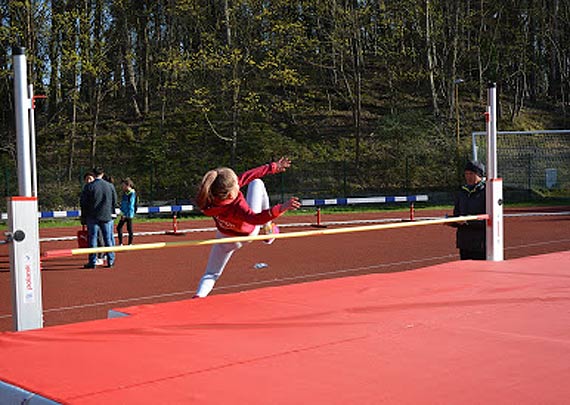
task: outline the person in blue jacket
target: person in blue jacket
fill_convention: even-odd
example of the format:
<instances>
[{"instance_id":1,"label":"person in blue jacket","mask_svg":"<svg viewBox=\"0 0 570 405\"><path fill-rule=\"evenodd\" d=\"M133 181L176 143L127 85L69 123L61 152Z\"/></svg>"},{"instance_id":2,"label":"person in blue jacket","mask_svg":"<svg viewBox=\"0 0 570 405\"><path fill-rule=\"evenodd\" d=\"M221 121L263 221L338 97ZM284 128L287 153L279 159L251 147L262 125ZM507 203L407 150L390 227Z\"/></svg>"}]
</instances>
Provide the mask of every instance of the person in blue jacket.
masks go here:
<instances>
[{"instance_id":1,"label":"person in blue jacket","mask_svg":"<svg viewBox=\"0 0 570 405\"><path fill-rule=\"evenodd\" d=\"M128 177L122 180L121 184L123 192L120 208L120 218L117 227L118 241L119 245L123 245L123 226L126 225L128 236L128 244L133 245L133 219L136 213L137 205L136 203L137 197L133 181Z\"/></svg>"}]
</instances>

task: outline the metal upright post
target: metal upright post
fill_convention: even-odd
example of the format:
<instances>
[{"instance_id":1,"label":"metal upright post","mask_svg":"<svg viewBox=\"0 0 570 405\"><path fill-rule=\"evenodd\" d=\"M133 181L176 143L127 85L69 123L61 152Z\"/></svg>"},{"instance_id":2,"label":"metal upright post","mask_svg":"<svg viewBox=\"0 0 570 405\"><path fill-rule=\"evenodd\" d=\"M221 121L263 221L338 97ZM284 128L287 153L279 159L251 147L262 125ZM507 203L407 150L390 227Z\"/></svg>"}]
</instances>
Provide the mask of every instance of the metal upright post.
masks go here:
<instances>
[{"instance_id":1,"label":"metal upright post","mask_svg":"<svg viewBox=\"0 0 570 405\"><path fill-rule=\"evenodd\" d=\"M496 96L496 85L493 83L488 86L488 102L486 114L487 144L487 177L486 200L486 211L489 216L486 229L487 260L496 261L502 261L504 257L503 226L503 194L502 179L497 177L497 119Z\"/></svg>"},{"instance_id":2,"label":"metal upright post","mask_svg":"<svg viewBox=\"0 0 570 405\"><path fill-rule=\"evenodd\" d=\"M465 81L459 77L458 79L454 80L454 99L456 118L456 173L458 182L461 183L463 177L463 173L461 161L460 132L460 123L459 100L459 85Z\"/></svg>"},{"instance_id":3,"label":"metal upright post","mask_svg":"<svg viewBox=\"0 0 570 405\"><path fill-rule=\"evenodd\" d=\"M36 144L35 121L34 111L35 107L35 97L32 83L28 87L28 94L31 101L29 112L30 143L30 155L32 190L32 195L37 198L37 173L36 150Z\"/></svg>"},{"instance_id":4,"label":"metal upright post","mask_svg":"<svg viewBox=\"0 0 570 405\"><path fill-rule=\"evenodd\" d=\"M31 164L35 159L35 149L31 144L30 122L32 105L32 100L28 93L25 48L13 47L15 117L16 121L19 196L9 198L8 213L8 220L10 240L10 266L11 274L14 329L19 331L43 327L42 293L39 252L38 207L37 197L33 193L33 186Z\"/></svg>"},{"instance_id":5,"label":"metal upright post","mask_svg":"<svg viewBox=\"0 0 570 405\"><path fill-rule=\"evenodd\" d=\"M31 100L28 96L27 73L27 66L25 53L25 49L20 47L13 47L13 54L14 78L14 90L15 110L17 141L18 173L19 195L28 197L32 196L31 170L30 137L29 114L31 107Z\"/></svg>"}]
</instances>

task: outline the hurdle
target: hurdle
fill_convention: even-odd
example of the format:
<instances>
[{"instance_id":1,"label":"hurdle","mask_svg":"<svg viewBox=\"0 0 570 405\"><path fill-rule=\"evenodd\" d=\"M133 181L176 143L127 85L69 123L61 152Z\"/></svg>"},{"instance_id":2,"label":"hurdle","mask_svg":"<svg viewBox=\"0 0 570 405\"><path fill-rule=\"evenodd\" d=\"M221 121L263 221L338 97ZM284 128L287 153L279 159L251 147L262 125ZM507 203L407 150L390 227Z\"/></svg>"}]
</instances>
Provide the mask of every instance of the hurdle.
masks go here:
<instances>
[{"instance_id":1,"label":"hurdle","mask_svg":"<svg viewBox=\"0 0 570 405\"><path fill-rule=\"evenodd\" d=\"M55 258L68 257L79 255L113 252L120 252L155 249L200 246L212 245L230 243L261 241L272 239L286 239L330 235L403 228L411 227L475 221L488 220L489 216L485 214L475 215L426 220L361 226L313 230L265 235L242 236L212 239L170 242L161 242L142 244L117 246L90 248L60 249L43 252L43 256L46 260Z\"/></svg>"},{"instance_id":2,"label":"hurdle","mask_svg":"<svg viewBox=\"0 0 570 405\"><path fill-rule=\"evenodd\" d=\"M410 211L409 220L414 222L415 216L415 211L414 202L427 202L429 198L427 195L413 195L411 196L384 196L362 197L333 198L327 199L305 199L301 200L302 207L316 207L316 224L311 225L314 227L326 227L321 223L322 217L321 208L324 206L341 206L363 204L379 204L392 203L409 202L410 204L409 213Z\"/></svg>"},{"instance_id":3,"label":"hurdle","mask_svg":"<svg viewBox=\"0 0 570 405\"><path fill-rule=\"evenodd\" d=\"M177 217L179 213L186 212L190 212L194 211L194 205L175 205L153 206L144 206L138 207L136 214L138 215L151 214L164 214L171 213L173 214L172 225L172 229L155 233L159 234L178 235L183 235L187 231L178 229ZM45 211L37 212L37 219L79 219L81 216L81 210L56 210L54 211ZM74 240L78 238L74 236L72 237L65 237L40 239L40 242L51 241ZM1 220L7 220L9 217L8 213L1 213ZM122 212L118 208L114 210L117 216ZM138 233L141 234L155 234L153 233Z\"/></svg>"},{"instance_id":4,"label":"hurdle","mask_svg":"<svg viewBox=\"0 0 570 405\"><path fill-rule=\"evenodd\" d=\"M169 213L192 212L194 209L193 205L165 205L163 206L144 206L138 207L136 214L138 215L145 214L164 214ZM50 219L81 218L81 210L56 210L54 211L42 211L37 213L38 219ZM1 220L8 220L8 213L1 213ZM114 214L119 215L121 211L117 207Z\"/></svg>"}]
</instances>

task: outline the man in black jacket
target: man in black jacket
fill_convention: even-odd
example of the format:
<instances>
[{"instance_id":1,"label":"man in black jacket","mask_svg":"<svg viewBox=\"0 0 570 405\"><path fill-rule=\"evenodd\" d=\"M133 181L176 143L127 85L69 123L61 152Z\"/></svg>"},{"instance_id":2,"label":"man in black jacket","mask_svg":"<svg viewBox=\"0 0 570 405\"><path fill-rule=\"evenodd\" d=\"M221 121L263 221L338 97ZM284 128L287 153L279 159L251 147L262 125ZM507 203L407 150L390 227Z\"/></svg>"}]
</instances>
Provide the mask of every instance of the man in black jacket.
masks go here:
<instances>
[{"instance_id":1,"label":"man in black jacket","mask_svg":"<svg viewBox=\"0 0 570 405\"><path fill-rule=\"evenodd\" d=\"M94 181L85 185L81 194L80 201L82 216L87 224L89 243L89 247L97 247L97 236L100 230L102 232L105 246L114 246L114 240L113 233L115 209L117 205L117 196L116 191L113 185L103 179L104 173L103 168L97 167L93 169ZM90 254L88 263L84 265L84 268L95 268L97 259L96 254ZM107 267L113 267L115 262L115 255L112 251L107 254Z\"/></svg>"},{"instance_id":2,"label":"man in black jacket","mask_svg":"<svg viewBox=\"0 0 570 405\"><path fill-rule=\"evenodd\" d=\"M482 214L486 214L486 194L484 176L484 166L480 162L470 161L465 166L464 173L466 184L462 186L456 196L453 214L455 216L461 216ZM457 228L456 239L456 245L459 250L461 260L486 260L486 225L485 220L474 220L461 223L454 223L451 225Z\"/></svg>"}]
</instances>

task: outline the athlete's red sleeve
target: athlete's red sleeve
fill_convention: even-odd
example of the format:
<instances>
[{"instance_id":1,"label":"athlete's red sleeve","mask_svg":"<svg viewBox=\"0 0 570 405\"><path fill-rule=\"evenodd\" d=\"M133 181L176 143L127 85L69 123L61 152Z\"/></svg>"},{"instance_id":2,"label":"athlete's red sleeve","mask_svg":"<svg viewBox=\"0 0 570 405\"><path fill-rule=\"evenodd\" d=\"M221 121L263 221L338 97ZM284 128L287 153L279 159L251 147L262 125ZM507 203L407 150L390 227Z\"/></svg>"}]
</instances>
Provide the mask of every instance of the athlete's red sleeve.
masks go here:
<instances>
[{"instance_id":1,"label":"athlete's red sleeve","mask_svg":"<svg viewBox=\"0 0 570 405\"><path fill-rule=\"evenodd\" d=\"M271 163L254 168L247 171L243 173L238 176L238 183L240 188L248 184L252 181L256 179L261 178L269 174L274 174L277 169L277 162L271 162Z\"/></svg>"}]
</instances>

